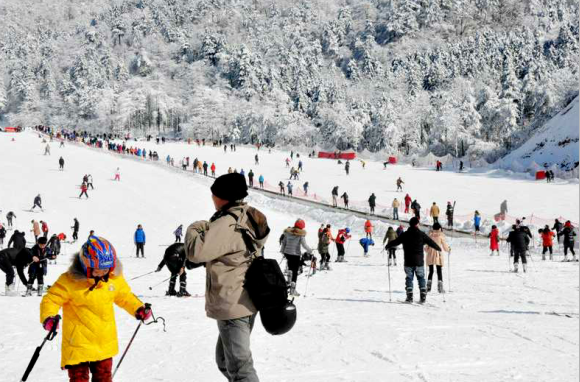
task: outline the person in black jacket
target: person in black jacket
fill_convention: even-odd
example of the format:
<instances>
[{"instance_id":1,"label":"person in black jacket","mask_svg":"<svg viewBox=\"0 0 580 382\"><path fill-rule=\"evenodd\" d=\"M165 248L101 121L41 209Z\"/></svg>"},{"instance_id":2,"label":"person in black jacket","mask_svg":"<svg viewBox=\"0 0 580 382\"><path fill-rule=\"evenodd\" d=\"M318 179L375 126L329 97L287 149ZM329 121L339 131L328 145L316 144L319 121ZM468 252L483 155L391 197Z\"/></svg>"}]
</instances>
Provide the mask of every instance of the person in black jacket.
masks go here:
<instances>
[{"instance_id":1,"label":"person in black jacket","mask_svg":"<svg viewBox=\"0 0 580 382\"><path fill-rule=\"evenodd\" d=\"M73 242L78 240L78 233L80 226L79 222L76 217L75 219L74 217L74 222L72 227L71 227L73 230L72 239L73 237Z\"/></svg>"},{"instance_id":2,"label":"person in black jacket","mask_svg":"<svg viewBox=\"0 0 580 382\"><path fill-rule=\"evenodd\" d=\"M427 245L438 251L443 251L429 236L419 229L419 219L414 217L409 221L410 227L394 240L390 242L386 245L385 249L393 248L401 244L403 245L404 257L404 267L406 275L406 282L407 302L413 302L413 280L415 274L418 280L420 291L420 301L425 303L427 293L426 286L424 264L424 246Z\"/></svg>"},{"instance_id":3,"label":"person in black jacket","mask_svg":"<svg viewBox=\"0 0 580 382\"><path fill-rule=\"evenodd\" d=\"M421 207L417 200L414 200L411 204L411 208L414 214L414 218L415 216L419 221L420 219L420 213Z\"/></svg>"},{"instance_id":4,"label":"person in black jacket","mask_svg":"<svg viewBox=\"0 0 580 382\"><path fill-rule=\"evenodd\" d=\"M4 239L6 236L6 230L2 224L0 222L0 249L2 249L4 244Z\"/></svg>"},{"instance_id":5,"label":"person in black jacket","mask_svg":"<svg viewBox=\"0 0 580 382\"><path fill-rule=\"evenodd\" d=\"M0 268L6 275L6 295L12 295L14 291L14 278L15 276L13 267L16 267L18 275L23 285L27 285L28 281L23 270L33 261L32 256L32 252L27 248L18 249L14 248L8 248L0 251Z\"/></svg>"},{"instance_id":6,"label":"person in black jacket","mask_svg":"<svg viewBox=\"0 0 580 382\"><path fill-rule=\"evenodd\" d=\"M372 216L375 212L376 202L376 197L374 193L372 193L368 200L369 205L370 209L370 213Z\"/></svg>"},{"instance_id":7,"label":"person in black jacket","mask_svg":"<svg viewBox=\"0 0 580 382\"><path fill-rule=\"evenodd\" d=\"M447 224L448 228L453 228L453 220L454 210L453 206L449 200L447 203L446 212L447 220Z\"/></svg>"},{"instance_id":8,"label":"person in black jacket","mask_svg":"<svg viewBox=\"0 0 580 382\"><path fill-rule=\"evenodd\" d=\"M52 259L50 260L55 260L54 262L56 265L56 258L60 253L61 246L61 242L57 235L53 234L49 240L48 242L48 246L52 253Z\"/></svg>"},{"instance_id":9,"label":"person in black jacket","mask_svg":"<svg viewBox=\"0 0 580 382\"><path fill-rule=\"evenodd\" d=\"M17 230L15 230L10 239L8 243L8 248L12 247L18 250L25 248L26 244L25 233Z\"/></svg>"},{"instance_id":10,"label":"person in black jacket","mask_svg":"<svg viewBox=\"0 0 580 382\"><path fill-rule=\"evenodd\" d=\"M527 266L526 251L527 251L531 236L531 233L527 227L520 226L518 220L517 223L514 227L512 231L510 232L506 241L511 244L511 251L514 257L514 272L518 272L519 259L521 256L523 271L526 272L527 270Z\"/></svg>"},{"instance_id":11,"label":"person in black jacket","mask_svg":"<svg viewBox=\"0 0 580 382\"><path fill-rule=\"evenodd\" d=\"M576 261L576 257L574 249L574 238L576 235L570 221L566 221L564 227L559 235L563 237L564 253L564 261L567 261L567 254L569 249L573 255L573 261Z\"/></svg>"},{"instance_id":12,"label":"person in black jacket","mask_svg":"<svg viewBox=\"0 0 580 382\"><path fill-rule=\"evenodd\" d=\"M52 258L52 254L47 245L48 240L44 237L39 237L36 245L31 249L32 255L32 262L29 267L29 275L26 296L32 295L32 290L34 282L36 279L38 288L37 290L38 296L42 296L43 292L45 271L47 267L47 262L49 258Z\"/></svg>"},{"instance_id":13,"label":"person in black jacket","mask_svg":"<svg viewBox=\"0 0 580 382\"><path fill-rule=\"evenodd\" d=\"M165 265L171 273L169 284L169 288L165 295L170 296L186 297L191 296L186 289L187 284L186 280L185 261L186 258L184 244L182 243L175 243L168 247L165 252L162 260L157 267L156 272L160 272ZM180 282L180 288L179 292L176 292L175 288L178 275Z\"/></svg>"}]
</instances>

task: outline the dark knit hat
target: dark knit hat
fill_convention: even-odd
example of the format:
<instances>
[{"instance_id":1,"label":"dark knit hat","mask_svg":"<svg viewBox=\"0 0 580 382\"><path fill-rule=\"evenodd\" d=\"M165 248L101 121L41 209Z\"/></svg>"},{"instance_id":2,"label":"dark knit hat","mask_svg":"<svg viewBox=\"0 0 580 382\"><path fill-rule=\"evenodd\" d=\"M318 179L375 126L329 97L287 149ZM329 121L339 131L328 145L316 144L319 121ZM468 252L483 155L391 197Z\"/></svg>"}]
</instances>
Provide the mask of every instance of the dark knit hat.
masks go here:
<instances>
[{"instance_id":1,"label":"dark knit hat","mask_svg":"<svg viewBox=\"0 0 580 382\"><path fill-rule=\"evenodd\" d=\"M248 195L248 189L245 178L244 176L238 173L231 173L220 176L216 179L211 187L212 194L222 199L229 201L235 201L243 199Z\"/></svg>"}]
</instances>

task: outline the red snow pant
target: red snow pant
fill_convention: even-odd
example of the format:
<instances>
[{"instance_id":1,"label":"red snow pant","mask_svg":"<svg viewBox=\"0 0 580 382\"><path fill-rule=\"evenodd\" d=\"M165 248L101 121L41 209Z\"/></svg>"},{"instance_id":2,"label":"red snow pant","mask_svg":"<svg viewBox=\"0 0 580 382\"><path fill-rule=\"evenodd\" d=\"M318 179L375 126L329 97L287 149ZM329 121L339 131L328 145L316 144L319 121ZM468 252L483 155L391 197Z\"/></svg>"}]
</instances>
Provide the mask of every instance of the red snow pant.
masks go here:
<instances>
[{"instance_id":1,"label":"red snow pant","mask_svg":"<svg viewBox=\"0 0 580 382\"><path fill-rule=\"evenodd\" d=\"M89 370L92 375L92 382L112 382L112 357L101 361L91 362L86 362L72 366L67 366L68 374L70 382L89 382Z\"/></svg>"},{"instance_id":2,"label":"red snow pant","mask_svg":"<svg viewBox=\"0 0 580 382\"><path fill-rule=\"evenodd\" d=\"M407 213L409 213L409 204L405 204L405 208L404 212Z\"/></svg>"}]
</instances>

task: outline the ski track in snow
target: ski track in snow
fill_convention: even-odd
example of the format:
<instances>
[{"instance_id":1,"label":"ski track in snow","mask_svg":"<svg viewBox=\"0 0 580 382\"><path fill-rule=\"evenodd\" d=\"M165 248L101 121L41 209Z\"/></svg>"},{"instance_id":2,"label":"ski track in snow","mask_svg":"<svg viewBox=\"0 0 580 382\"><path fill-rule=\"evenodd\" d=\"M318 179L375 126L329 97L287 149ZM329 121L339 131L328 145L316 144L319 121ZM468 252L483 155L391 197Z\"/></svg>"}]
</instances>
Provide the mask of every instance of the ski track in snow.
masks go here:
<instances>
[{"instance_id":1,"label":"ski track in snow","mask_svg":"<svg viewBox=\"0 0 580 382\"><path fill-rule=\"evenodd\" d=\"M455 381L576 381L579 377L578 264L544 261L535 253L527 274L510 274L505 248L500 256L489 257L486 240L451 239L451 291L444 296L431 292L426 305L398 303L405 298L402 250L397 251L398 266L391 268L392 302L389 298L386 261L379 245L372 247L369 258L364 258L358 240L363 233L361 219L252 194L250 201L266 213L273 232L267 246L267 255L279 259L276 242L281 231L299 216L307 216L308 243L315 248L314 230L322 223L331 222L336 231L339 223L352 225L355 236L347 254L348 263L331 263L332 271L320 271L309 280L307 297L297 297L298 323L289 334L278 337L267 335L258 319L251 342L256 368L262 381ZM69 235L73 217L78 217L81 225L79 237L81 243L91 229L112 241L123 262L127 280L155 269L177 225L209 218L213 212L208 187L212 181L67 144L63 150L53 144L52 157L42 155L44 145L31 133L0 136L0 197L1 221L9 210L16 212L15 228L25 230L30 241L30 219L46 219L51 230ZM155 314L166 319L167 333L160 324L142 327L118 374L115 382L132 381L179 382L224 380L212 360L218 331L215 322L204 315L204 269L188 271L188 289L195 297L184 299L163 297L167 283L148 289L168 277L167 270L128 282L143 301L152 301ZM33 352L45 334L38 320L39 297L0 297L0 307L5 313L0 346L3 362L2 382L19 380ZM61 335L45 346L29 381L63 381L66 374L59 369ZM116 308L120 353L125 347L138 323L125 312ZM50 267L45 284L51 284L66 268L80 243L66 243L57 264ZM142 223L147 234L146 259L135 259L132 236L137 223ZM89 200L78 200L78 182L86 172L94 175L96 191L89 190ZM37 192L42 194L45 212L26 212ZM464 175L448 173L445 179L467 187ZM61 154L66 160L64 172L53 171ZM542 202L541 191L524 197L528 201ZM121 183L112 180L115 167L121 167ZM306 277L301 275L297 286L304 296ZM521 180L501 179L506 185L519 184ZM319 179L325 190L334 180ZM445 288L449 289L447 267L444 272ZM4 273L0 273L0 283L4 284ZM448 193L455 185L448 183Z\"/></svg>"}]
</instances>

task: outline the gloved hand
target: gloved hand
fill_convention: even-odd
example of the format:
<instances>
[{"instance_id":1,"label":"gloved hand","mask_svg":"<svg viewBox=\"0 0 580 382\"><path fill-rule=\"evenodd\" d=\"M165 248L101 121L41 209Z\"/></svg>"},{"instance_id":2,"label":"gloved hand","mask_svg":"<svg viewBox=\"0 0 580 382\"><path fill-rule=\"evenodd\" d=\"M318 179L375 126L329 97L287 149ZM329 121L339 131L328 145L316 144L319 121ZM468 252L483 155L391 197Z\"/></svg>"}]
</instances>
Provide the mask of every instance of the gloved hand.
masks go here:
<instances>
[{"instance_id":1,"label":"gloved hand","mask_svg":"<svg viewBox=\"0 0 580 382\"><path fill-rule=\"evenodd\" d=\"M56 316L52 316L47 318L46 318L43 324L43 328L47 331L51 332L53 329L56 322L57 327L56 328L58 331L59 325Z\"/></svg>"},{"instance_id":2,"label":"gloved hand","mask_svg":"<svg viewBox=\"0 0 580 382\"><path fill-rule=\"evenodd\" d=\"M148 319L152 316L152 311L150 307L146 305L141 307L136 311L135 316L138 320L144 321Z\"/></svg>"}]
</instances>

